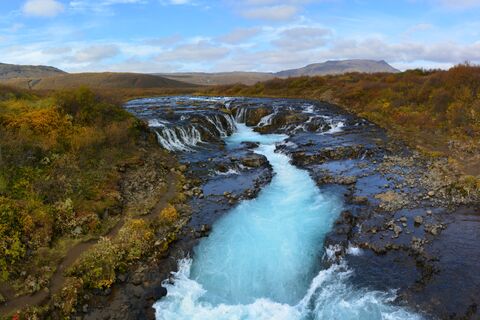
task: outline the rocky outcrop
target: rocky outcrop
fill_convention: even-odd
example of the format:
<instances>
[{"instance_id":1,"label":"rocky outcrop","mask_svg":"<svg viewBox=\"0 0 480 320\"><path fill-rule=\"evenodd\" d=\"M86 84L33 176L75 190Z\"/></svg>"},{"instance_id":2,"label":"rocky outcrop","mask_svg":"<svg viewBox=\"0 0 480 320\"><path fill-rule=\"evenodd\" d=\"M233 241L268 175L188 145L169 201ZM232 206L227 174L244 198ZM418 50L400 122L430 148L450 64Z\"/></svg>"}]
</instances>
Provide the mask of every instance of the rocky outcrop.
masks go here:
<instances>
[{"instance_id":1,"label":"rocky outcrop","mask_svg":"<svg viewBox=\"0 0 480 320\"><path fill-rule=\"evenodd\" d=\"M246 113L246 117L245 122L247 126L254 126L258 125L261 119L266 116L273 113L273 109L271 107L267 107L261 106L263 107L253 108L249 108Z\"/></svg>"},{"instance_id":2,"label":"rocky outcrop","mask_svg":"<svg viewBox=\"0 0 480 320\"><path fill-rule=\"evenodd\" d=\"M290 125L304 123L308 120L309 116L303 113L293 110L283 110L278 112L270 119L270 123L264 126L260 127L256 127L254 130L260 133L276 133L279 129Z\"/></svg>"},{"instance_id":3,"label":"rocky outcrop","mask_svg":"<svg viewBox=\"0 0 480 320\"><path fill-rule=\"evenodd\" d=\"M241 163L245 166L252 168L257 168L263 166L268 163L268 161L265 156L257 154L251 154L240 159Z\"/></svg>"},{"instance_id":4,"label":"rocky outcrop","mask_svg":"<svg viewBox=\"0 0 480 320\"><path fill-rule=\"evenodd\" d=\"M291 155L293 164L300 166L305 166L311 164L318 163L322 163L326 161L338 160L345 159L356 159L373 155L375 151L374 150L365 148L365 146L361 145L351 145L347 146L341 146L329 148L325 148L314 152L297 151L290 153Z\"/></svg>"}]
</instances>

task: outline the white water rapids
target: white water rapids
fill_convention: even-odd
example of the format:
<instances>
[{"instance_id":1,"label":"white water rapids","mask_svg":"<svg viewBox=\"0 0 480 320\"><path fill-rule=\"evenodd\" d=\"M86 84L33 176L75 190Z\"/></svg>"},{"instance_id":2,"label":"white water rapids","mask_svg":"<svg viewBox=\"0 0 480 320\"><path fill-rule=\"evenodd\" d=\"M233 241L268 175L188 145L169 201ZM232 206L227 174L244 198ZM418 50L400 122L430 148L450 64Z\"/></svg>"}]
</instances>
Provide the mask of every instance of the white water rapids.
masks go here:
<instances>
[{"instance_id":1,"label":"white water rapids","mask_svg":"<svg viewBox=\"0 0 480 320\"><path fill-rule=\"evenodd\" d=\"M329 269L319 270L324 239L342 208L342 200L334 195L323 194L317 187L307 172L290 165L288 156L274 152L275 144L285 139L284 135L260 135L244 125L237 124L238 130L230 137L226 138L227 145L234 146L243 141L261 142L257 152L266 156L276 174L271 183L262 190L256 199L244 201L216 222L209 237L203 239L195 249L193 257L179 262L179 271L174 274L174 282L164 282L169 294L154 304L157 320L184 320L235 319L241 320L274 319L337 319L341 320L356 319L374 320L379 319L421 319L421 317L393 304L394 294L355 288L349 282L351 271L344 262L334 263ZM357 255L357 250L348 250Z\"/></svg>"}]
</instances>

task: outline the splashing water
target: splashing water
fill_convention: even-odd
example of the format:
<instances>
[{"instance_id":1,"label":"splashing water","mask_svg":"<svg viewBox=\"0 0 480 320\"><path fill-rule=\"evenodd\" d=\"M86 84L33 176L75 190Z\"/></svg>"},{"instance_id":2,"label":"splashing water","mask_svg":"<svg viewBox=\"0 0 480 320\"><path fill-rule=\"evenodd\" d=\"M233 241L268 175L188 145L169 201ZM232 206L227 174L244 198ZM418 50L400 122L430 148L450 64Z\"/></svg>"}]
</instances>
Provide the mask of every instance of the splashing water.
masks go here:
<instances>
[{"instance_id":1,"label":"splashing water","mask_svg":"<svg viewBox=\"0 0 480 320\"><path fill-rule=\"evenodd\" d=\"M264 319L340 319L421 319L421 317L391 304L395 296L393 292L389 293L361 290L352 287L348 280L351 272L343 262L324 270L318 269L324 239L342 208L341 199L333 195L322 194L306 171L298 169L290 164L288 156L274 152L276 143L282 141L287 137L282 135L260 135L243 125L237 124L238 131L226 140L228 146L233 147L244 141L260 142L257 152L266 156L276 174L271 183L262 190L257 198L243 202L216 222L209 237L202 240L195 249L193 259L185 259L179 262L179 271L174 274L174 283L164 282L169 294L154 305L157 320L182 319L188 320L227 319L249 320Z\"/></svg>"}]
</instances>

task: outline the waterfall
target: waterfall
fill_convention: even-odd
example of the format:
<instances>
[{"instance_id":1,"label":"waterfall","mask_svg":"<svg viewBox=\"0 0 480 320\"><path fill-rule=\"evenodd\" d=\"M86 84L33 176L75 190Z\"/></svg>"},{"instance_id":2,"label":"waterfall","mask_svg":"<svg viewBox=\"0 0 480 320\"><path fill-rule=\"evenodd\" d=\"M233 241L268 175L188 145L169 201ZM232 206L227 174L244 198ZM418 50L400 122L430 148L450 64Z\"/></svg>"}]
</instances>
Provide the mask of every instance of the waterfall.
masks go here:
<instances>
[{"instance_id":1,"label":"waterfall","mask_svg":"<svg viewBox=\"0 0 480 320\"><path fill-rule=\"evenodd\" d=\"M236 111L235 120L236 122L241 123L245 123L246 119L246 115L248 108L246 107L238 107Z\"/></svg>"},{"instance_id":2,"label":"waterfall","mask_svg":"<svg viewBox=\"0 0 480 320\"><path fill-rule=\"evenodd\" d=\"M260 127L261 127L273 124L272 123L272 120L275 115L275 113L272 113L268 115L261 118L257 126Z\"/></svg>"},{"instance_id":3,"label":"waterfall","mask_svg":"<svg viewBox=\"0 0 480 320\"><path fill-rule=\"evenodd\" d=\"M186 128L182 127L170 128L166 127L154 129L156 134L158 142L166 149L172 151L192 151L192 147L194 147L200 142L202 142L201 135L200 131L194 126L190 126Z\"/></svg>"},{"instance_id":4,"label":"waterfall","mask_svg":"<svg viewBox=\"0 0 480 320\"><path fill-rule=\"evenodd\" d=\"M223 115L221 116L217 115L211 116L205 115L205 119L214 126L220 135L221 138L224 138L228 136L234 132L236 128L233 120L231 116L229 115ZM222 121L222 118L226 123L226 127L225 125Z\"/></svg>"},{"instance_id":5,"label":"waterfall","mask_svg":"<svg viewBox=\"0 0 480 320\"><path fill-rule=\"evenodd\" d=\"M202 137L209 136L215 139L225 138L235 132L236 127L232 116L227 114L223 114L203 115L204 124L200 123L190 124L187 116L182 115L180 119L187 124L174 126L167 126L168 122L161 120L151 121L149 124L151 128L155 131L159 144L166 149L172 151L194 151L194 147L196 147L201 143L206 143Z\"/></svg>"}]
</instances>

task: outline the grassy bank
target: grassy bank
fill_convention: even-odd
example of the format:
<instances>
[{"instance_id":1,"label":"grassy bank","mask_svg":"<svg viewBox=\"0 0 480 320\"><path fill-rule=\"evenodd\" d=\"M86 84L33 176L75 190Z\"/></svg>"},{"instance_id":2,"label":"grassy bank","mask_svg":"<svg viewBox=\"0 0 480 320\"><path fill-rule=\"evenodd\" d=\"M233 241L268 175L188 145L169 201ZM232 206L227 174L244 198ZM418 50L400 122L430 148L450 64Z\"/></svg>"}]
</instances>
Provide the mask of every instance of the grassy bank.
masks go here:
<instances>
[{"instance_id":1,"label":"grassy bank","mask_svg":"<svg viewBox=\"0 0 480 320\"><path fill-rule=\"evenodd\" d=\"M392 134L431 155L446 155L458 162L458 166L467 174L476 175L480 174L480 104L480 67L465 65L459 65L447 71L435 71L413 70L396 74L361 74L355 73L335 76L313 77L304 77L285 79L276 79L251 86L237 85L212 87L204 90L200 94L242 96L277 97L315 99L334 103L385 128Z\"/></svg>"},{"instance_id":2,"label":"grassy bank","mask_svg":"<svg viewBox=\"0 0 480 320\"><path fill-rule=\"evenodd\" d=\"M52 92L35 92L0 86L0 307L5 300L14 304L17 298L32 294L32 299L24 300L29 304L40 300L45 289L58 288L59 292L49 292L55 302L45 309L31 308L30 315L54 312L64 316L75 310L75 303L79 292L84 289L106 289L115 282L116 271L126 271L128 266L149 254L153 248L158 231L169 239L175 235L168 236L180 218L173 206L146 219L164 193L172 193L163 206L174 200L177 189L181 188L182 178L180 172L170 173L177 165L175 159L160 148L145 123L126 112L113 96L100 96L86 88ZM78 255L79 259L67 270L56 276L60 262ZM144 172L155 172L146 181ZM160 250L165 250L169 244L162 241ZM20 305L16 310L26 306Z\"/></svg>"}]
</instances>

